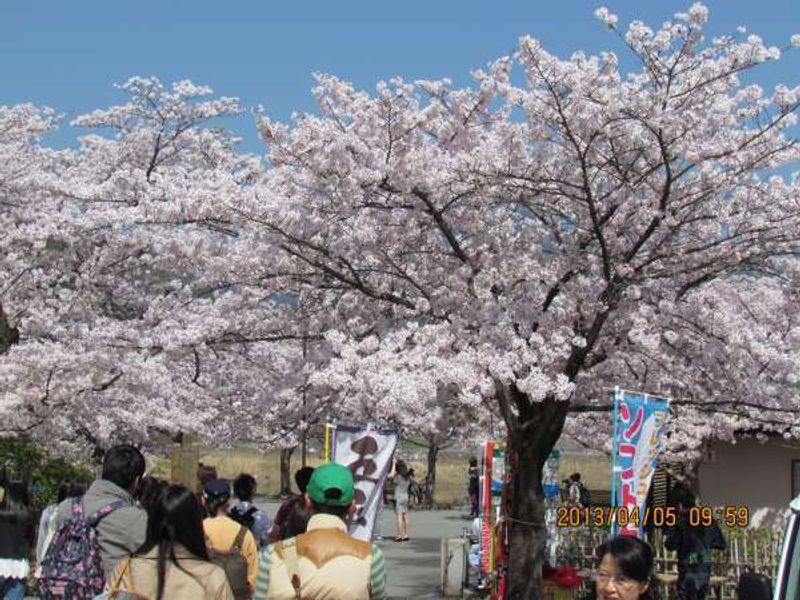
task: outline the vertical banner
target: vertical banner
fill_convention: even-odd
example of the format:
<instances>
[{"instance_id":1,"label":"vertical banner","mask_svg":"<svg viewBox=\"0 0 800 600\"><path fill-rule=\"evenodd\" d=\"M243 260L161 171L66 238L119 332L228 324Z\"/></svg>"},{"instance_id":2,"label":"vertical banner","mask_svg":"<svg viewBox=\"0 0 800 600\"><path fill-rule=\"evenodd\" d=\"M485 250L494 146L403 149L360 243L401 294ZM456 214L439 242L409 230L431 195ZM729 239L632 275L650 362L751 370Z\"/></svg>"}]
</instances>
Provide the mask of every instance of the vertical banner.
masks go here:
<instances>
[{"instance_id":1,"label":"vertical banner","mask_svg":"<svg viewBox=\"0 0 800 600\"><path fill-rule=\"evenodd\" d=\"M391 459L397 445L399 434L395 428L365 427L338 425L333 431L332 452L332 461L345 466L352 471L355 482L355 500L357 508L349 527L349 534L364 541L372 541L376 519L383 502L383 491L391 464Z\"/></svg>"},{"instance_id":2,"label":"vertical banner","mask_svg":"<svg viewBox=\"0 0 800 600\"><path fill-rule=\"evenodd\" d=\"M669 399L651 396L636 392L624 391L617 388L614 394L614 425L612 487L612 504L616 516L611 533L641 537L642 526L646 520L646 501L650 485L662 447L663 428L668 417Z\"/></svg>"},{"instance_id":3,"label":"vertical banner","mask_svg":"<svg viewBox=\"0 0 800 600\"><path fill-rule=\"evenodd\" d=\"M482 462L482 472L480 490L480 526L481 536L480 540L481 572L485 577L494 571L495 564L494 531L494 517L495 509L501 502L505 477L505 447L501 442L489 441L484 443L481 450Z\"/></svg>"},{"instance_id":4,"label":"vertical banner","mask_svg":"<svg viewBox=\"0 0 800 600\"><path fill-rule=\"evenodd\" d=\"M549 455L544 467L542 477L542 488L545 505L545 523L547 531L547 538L545 555L548 559L550 565L556 565L558 548L561 541L561 533L557 523L557 511L561 501L561 493L559 476L560 456L560 449L553 449Z\"/></svg>"},{"instance_id":5,"label":"vertical banner","mask_svg":"<svg viewBox=\"0 0 800 600\"><path fill-rule=\"evenodd\" d=\"M482 470L480 492L480 525L481 529L480 546L480 568L483 576L488 576L491 571L491 560L490 556L492 543L492 468L494 452L494 442L486 442L482 449Z\"/></svg>"}]
</instances>

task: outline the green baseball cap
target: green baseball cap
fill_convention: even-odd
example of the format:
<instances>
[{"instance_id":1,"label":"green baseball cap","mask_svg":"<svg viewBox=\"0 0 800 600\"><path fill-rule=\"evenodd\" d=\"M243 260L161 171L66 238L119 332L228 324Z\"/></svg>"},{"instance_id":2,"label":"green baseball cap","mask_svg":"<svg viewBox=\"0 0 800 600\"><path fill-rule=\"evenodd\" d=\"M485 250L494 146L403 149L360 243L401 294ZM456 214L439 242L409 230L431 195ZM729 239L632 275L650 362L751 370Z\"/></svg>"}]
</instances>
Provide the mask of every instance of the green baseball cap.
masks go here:
<instances>
[{"instance_id":1,"label":"green baseball cap","mask_svg":"<svg viewBox=\"0 0 800 600\"><path fill-rule=\"evenodd\" d=\"M315 468L305 492L316 503L322 505L343 507L348 505L352 502L355 490L353 477L351 471L342 465L334 463L327 463Z\"/></svg>"}]
</instances>

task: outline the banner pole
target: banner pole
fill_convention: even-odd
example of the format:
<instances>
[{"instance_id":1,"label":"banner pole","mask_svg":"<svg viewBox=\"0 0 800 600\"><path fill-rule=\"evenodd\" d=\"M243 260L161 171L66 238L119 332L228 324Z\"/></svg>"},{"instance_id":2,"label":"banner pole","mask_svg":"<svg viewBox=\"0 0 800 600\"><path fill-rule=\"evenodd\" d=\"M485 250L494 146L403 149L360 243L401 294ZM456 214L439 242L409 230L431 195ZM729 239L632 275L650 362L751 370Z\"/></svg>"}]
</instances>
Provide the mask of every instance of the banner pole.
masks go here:
<instances>
[{"instance_id":1,"label":"banner pole","mask_svg":"<svg viewBox=\"0 0 800 600\"><path fill-rule=\"evenodd\" d=\"M613 420L612 455L611 490L611 508L612 512L611 527L611 534L615 536L618 525L616 520L617 494L617 464L618 442L618 417L620 394L620 390L619 386L615 386L614 391Z\"/></svg>"}]
</instances>

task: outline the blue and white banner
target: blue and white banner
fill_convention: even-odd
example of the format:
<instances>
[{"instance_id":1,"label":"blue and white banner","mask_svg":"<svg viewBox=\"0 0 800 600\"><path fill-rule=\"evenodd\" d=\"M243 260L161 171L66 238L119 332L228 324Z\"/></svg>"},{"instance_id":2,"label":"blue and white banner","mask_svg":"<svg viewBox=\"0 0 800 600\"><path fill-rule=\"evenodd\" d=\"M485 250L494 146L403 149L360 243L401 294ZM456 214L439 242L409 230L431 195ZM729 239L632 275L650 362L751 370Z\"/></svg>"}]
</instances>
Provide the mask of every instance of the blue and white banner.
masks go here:
<instances>
[{"instance_id":1,"label":"blue and white banner","mask_svg":"<svg viewBox=\"0 0 800 600\"><path fill-rule=\"evenodd\" d=\"M650 485L662 447L662 432L668 417L669 399L636 392L624 391L617 388L614 394L614 426L612 484L612 509L616 518L611 532L624 535L641 536L643 526L647 520L646 502Z\"/></svg>"},{"instance_id":2,"label":"blue and white banner","mask_svg":"<svg viewBox=\"0 0 800 600\"><path fill-rule=\"evenodd\" d=\"M364 541L372 541L376 521L383 503L383 491L391 464L391 459L398 441L398 430L390 428L337 425L333 436L332 451L332 461L350 468L354 478L356 511L349 525L349 534Z\"/></svg>"}]
</instances>

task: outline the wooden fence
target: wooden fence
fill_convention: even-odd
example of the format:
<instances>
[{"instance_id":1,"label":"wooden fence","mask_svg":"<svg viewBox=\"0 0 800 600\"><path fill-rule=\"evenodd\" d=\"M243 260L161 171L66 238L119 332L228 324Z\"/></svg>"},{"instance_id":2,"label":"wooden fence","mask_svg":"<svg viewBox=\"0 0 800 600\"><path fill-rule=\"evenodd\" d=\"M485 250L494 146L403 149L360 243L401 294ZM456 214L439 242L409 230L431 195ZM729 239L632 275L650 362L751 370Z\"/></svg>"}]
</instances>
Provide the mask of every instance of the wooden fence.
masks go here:
<instances>
[{"instance_id":1,"label":"wooden fence","mask_svg":"<svg viewBox=\"0 0 800 600\"><path fill-rule=\"evenodd\" d=\"M737 598L737 584L739 575L744 572L758 572L775 579L782 545L782 527L777 526L758 529L722 529L729 547L723 551L712 551L712 588L710 596L719 600L733 600ZM558 552L558 564L574 565L585 577L584 586L592 585L589 575L596 567L594 549L608 537L608 530L591 530L583 528L561 529L561 541ZM646 537L656 552L656 571L664 583L661 593L663 598L676 598L674 582L677 578L677 560L675 552L665 549L662 531L656 529Z\"/></svg>"}]
</instances>

